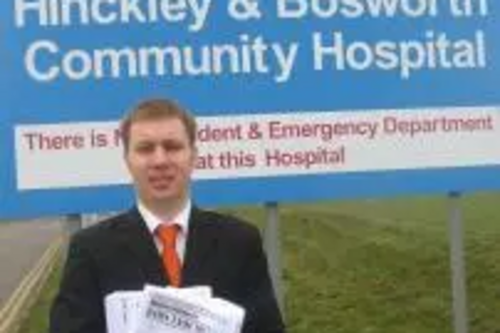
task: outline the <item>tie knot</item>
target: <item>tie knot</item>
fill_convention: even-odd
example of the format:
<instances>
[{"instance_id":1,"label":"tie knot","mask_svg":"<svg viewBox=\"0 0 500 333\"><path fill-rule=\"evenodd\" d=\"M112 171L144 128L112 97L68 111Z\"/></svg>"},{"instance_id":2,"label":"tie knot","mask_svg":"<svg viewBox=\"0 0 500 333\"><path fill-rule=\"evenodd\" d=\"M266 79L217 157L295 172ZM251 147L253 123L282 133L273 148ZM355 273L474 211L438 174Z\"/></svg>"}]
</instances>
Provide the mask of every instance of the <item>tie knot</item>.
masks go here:
<instances>
[{"instance_id":1,"label":"tie knot","mask_svg":"<svg viewBox=\"0 0 500 333\"><path fill-rule=\"evenodd\" d=\"M161 241L165 247L175 247L177 235L179 231L179 226L176 224L162 224L157 227L157 233Z\"/></svg>"}]
</instances>

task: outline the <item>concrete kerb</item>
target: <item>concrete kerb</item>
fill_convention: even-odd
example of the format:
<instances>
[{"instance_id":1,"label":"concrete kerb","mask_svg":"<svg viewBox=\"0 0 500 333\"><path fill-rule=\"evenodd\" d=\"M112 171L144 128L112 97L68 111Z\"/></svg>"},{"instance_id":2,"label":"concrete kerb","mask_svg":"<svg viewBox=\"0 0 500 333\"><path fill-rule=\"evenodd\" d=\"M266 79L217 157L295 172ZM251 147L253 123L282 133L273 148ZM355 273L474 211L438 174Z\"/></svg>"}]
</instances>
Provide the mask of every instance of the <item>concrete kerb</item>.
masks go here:
<instances>
[{"instance_id":1,"label":"concrete kerb","mask_svg":"<svg viewBox=\"0 0 500 333\"><path fill-rule=\"evenodd\" d=\"M11 296L0 310L0 333L12 333L16 332L20 324L20 320L33 303L51 272L54 265L58 259L63 248L64 238L62 236L49 246L32 270L26 275Z\"/></svg>"}]
</instances>

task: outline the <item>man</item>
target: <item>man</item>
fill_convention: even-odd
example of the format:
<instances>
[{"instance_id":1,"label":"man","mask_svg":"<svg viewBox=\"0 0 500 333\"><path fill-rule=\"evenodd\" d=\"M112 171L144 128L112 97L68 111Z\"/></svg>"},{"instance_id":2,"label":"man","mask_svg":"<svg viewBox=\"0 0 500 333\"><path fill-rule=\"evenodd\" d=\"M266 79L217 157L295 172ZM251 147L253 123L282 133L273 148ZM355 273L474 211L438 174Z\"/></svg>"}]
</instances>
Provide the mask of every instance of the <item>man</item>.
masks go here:
<instances>
[{"instance_id":1,"label":"man","mask_svg":"<svg viewBox=\"0 0 500 333\"><path fill-rule=\"evenodd\" d=\"M140 104L122 121L121 128L125 162L134 182L138 205L129 211L81 231L72 237L59 291L52 307L50 322L50 333L104 333L106 329L103 301L106 295L118 290L141 290L145 284L189 286L200 285L211 285L215 295L235 303L245 308L246 314L243 333L280 333L285 331L273 292L258 230L254 227L233 217L201 210L192 205L190 197L190 182L197 156L195 141L196 127L194 119L179 106L169 100L149 100ZM174 253L182 265L180 276L171 276L162 259L164 245L158 231L166 225L175 226L177 233Z\"/></svg>"}]
</instances>

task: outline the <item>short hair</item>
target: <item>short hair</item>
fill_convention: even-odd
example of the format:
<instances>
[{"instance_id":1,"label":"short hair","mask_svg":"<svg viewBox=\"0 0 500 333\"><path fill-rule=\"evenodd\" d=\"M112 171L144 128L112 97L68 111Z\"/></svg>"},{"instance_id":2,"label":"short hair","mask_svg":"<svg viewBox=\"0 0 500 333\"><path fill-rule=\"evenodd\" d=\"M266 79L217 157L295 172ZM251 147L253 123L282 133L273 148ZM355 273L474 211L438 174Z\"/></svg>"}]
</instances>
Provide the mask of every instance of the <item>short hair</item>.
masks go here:
<instances>
[{"instance_id":1,"label":"short hair","mask_svg":"<svg viewBox=\"0 0 500 333\"><path fill-rule=\"evenodd\" d=\"M151 99L141 102L130 111L122 120L120 126L120 134L125 151L128 150L130 139L130 130L132 125L136 122L165 119L179 119L184 126L190 143L193 147L195 145L197 126L195 118L187 111L174 101L166 99Z\"/></svg>"}]
</instances>

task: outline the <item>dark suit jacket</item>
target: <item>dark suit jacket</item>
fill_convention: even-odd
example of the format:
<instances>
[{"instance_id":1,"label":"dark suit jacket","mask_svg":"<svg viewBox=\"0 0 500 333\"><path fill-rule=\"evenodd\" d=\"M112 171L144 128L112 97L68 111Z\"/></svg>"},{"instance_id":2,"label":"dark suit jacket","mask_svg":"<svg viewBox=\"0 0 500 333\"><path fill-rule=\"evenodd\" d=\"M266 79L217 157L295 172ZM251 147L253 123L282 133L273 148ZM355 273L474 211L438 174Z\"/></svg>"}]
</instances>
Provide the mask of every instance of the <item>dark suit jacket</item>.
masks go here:
<instances>
[{"instance_id":1,"label":"dark suit jacket","mask_svg":"<svg viewBox=\"0 0 500 333\"><path fill-rule=\"evenodd\" d=\"M103 303L106 295L116 290L141 290L145 284L168 285L168 281L158 252L151 235L137 210L133 210L81 231L72 237L59 291L51 309L50 326L50 333L106 333L106 328ZM221 297L243 306L247 310L243 333L280 333L285 331L273 292L268 272L266 259L262 249L260 234L255 227L231 217L194 208L191 213L189 231L183 268L183 286L202 285L210 285L216 296Z\"/></svg>"}]
</instances>

